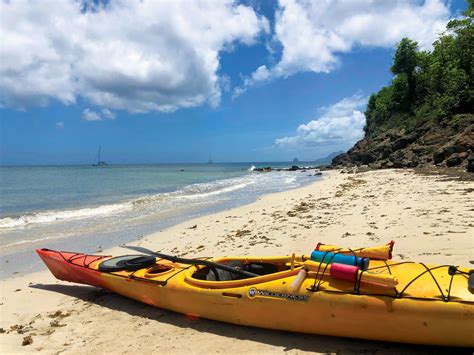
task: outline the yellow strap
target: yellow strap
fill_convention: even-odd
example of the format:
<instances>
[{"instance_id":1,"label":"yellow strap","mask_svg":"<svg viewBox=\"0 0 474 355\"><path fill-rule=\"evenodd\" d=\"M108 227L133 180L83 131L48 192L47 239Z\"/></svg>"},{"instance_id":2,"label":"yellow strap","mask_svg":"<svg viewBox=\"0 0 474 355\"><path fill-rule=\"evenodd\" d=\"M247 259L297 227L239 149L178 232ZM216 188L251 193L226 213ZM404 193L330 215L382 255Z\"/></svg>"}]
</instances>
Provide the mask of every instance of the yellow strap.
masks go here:
<instances>
[{"instance_id":1,"label":"yellow strap","mask_svg":"<svg viewBox=\"0 0 474 355\"><path fill-rule=\"evenodd\" d=\"M394 243L394 240L385 245L372 247L351 249L347 248L342 248L337 246L329 245L318 243L316 250L327 252L335 252L348 255L355 255L359 257L366 257L372 259L386 260L391 259L392 255L392 251Z\"/></svg>"}]
</instances>

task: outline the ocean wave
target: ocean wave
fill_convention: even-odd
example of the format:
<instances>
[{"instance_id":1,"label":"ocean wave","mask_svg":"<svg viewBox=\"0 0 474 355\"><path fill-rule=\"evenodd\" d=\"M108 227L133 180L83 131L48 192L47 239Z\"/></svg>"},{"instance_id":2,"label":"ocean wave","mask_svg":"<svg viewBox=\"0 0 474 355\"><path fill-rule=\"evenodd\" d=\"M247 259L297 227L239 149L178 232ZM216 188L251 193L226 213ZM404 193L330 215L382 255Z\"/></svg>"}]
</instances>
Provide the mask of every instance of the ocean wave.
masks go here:
<instances>
[{"instance_id":1,"label":"ocean wave","mask_svg":"<svg viewBox=\"0 0 474 355\"><path fill-rule=\"evenodd\" d=\"M209 183L198 183L185 186L175 191L140 197L130 201L122 203L103 205L95 207L89 207L72 210L54 210L31 213L18 216L12 216L0 218L0 229L7 229L23 227L27 225L36 224L42 224L68 220L84 219L114 214L160 202L175 200L190 199L194 200L224 194L235 190L244 188L253 182L252 181L242 182L242 177L219 180Z\"/></svg>"},{"instance_id":2,"label":"ocean wave","mask_svg":"<svg viewBox=\"0 0 474 355\"><path fill-rule=\"evenodd\" d=\"M252 181L245 182L241 182L242 178L232 178L228 179L219 180L209 183L198 183L185 186L175 191L140 197L132 201L132 205L137 206L172 200L192 199L196 199L219 195L239 189L244 188L253 183Z\"/></svg>"},{"instance_id":3,"label":"ocean wave","mask_svg":"<svg viewBox=\"0 0 474 355\"><path fill-rule=\"evenodd\" d=\"M76 209L43 211L16 216L11 216L0 218L0 229L12 229L34 224L42 224L73 220L89 219L133 211L134 214L146 214L177 207L182 204L207 202L211 198L225 199L227 195L231 195L235 191L247 188L249 193L257 193L265 189L265 187L277 184L282 188L294 187L297 182L296 176L290 176L287 172L283 173L275 172L275 173L262 175L248 174L242 176L217 180L210 182L197 183L184 186L174 191L139 197L122 203L108 204L95 207L87 207Z\"/></svg>"},{"instance_id":4,"label":"ocean wave","mask_svg":"<svg viewBox=\"0 0 474 355\"><path fill-rule=\"evenodd\" d=\"M247 187L247 186L252 183L241 183L219 189L211 191L198 193L187 195L180 196L177 198L186 199L195 199L202 198L219 195L222 194L240 189Z\"/></svg>"},{"instance_id":5,"label":"ocean wave","mask_svg":"<svg viewBox=\"0 0 474 355\"><path fill-rule=\"evenodd\" d=\"M12 217L5 217L0 219L0 228L13 228L22 227L31 224L38 224L49 223L62 220L78 219L106 215L123 211L134 207L129 203L121 203L117 204L112 204L95 207L90 207L73 210L51 211L38 212Z\"/></svg>"}]
</instances>

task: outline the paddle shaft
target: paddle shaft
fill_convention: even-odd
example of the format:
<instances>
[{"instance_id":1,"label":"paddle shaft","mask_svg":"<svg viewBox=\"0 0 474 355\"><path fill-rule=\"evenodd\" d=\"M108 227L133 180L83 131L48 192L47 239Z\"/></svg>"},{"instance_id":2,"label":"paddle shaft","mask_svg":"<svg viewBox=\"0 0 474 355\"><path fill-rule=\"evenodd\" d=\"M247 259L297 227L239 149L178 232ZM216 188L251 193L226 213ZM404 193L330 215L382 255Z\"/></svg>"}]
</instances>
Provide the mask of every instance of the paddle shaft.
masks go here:
<instances>
[{"instance_id":1,"label":"paddle shaft","mask_svg":"<svg viewBox=\"0 0 474 355\"><path fill-rule=\"evenodd\" d=\"M223 264L213 262L206 260L193 259L181 258L182 257L168 255L152 251L143 247L122 245L122 247L137 251L146 254L154 256L171 261L175 263L179 263L193 265L203 265L212 268L220 269L229 272L247 277L256 277L261 275L253 273L237 268L233 267Z\"/></svg>"}]
</instances>

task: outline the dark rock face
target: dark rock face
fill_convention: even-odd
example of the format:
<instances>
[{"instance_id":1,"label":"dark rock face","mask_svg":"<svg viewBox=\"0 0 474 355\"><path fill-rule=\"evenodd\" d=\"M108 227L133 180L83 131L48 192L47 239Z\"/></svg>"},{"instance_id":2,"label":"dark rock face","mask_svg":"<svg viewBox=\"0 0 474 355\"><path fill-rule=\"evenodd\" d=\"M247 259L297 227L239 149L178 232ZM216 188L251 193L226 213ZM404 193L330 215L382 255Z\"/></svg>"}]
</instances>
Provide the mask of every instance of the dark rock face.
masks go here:
<instances>
[{"instance_id":1,"label":"dark rock face","mask_svg":"<svg viewBox=\"0 0 474 355\"><path fill-rule=\"evenodd\" d=\"M472 152L467 160L467 171L470 172L474 172L474 155Z\"/></svg>"},{"instance_id":2,"label":"dark rock face","mask_svg":"<svg viewBox=\"0 0 474 355\"><path fill-rule=\"evenodd\" d=\"M366 137L358 142L346 153L340 154L333 159L332 166L354 166L367 165L372 169L387 168L410 168L432 164L450 167L461 166L466 167L467 171L473 172L474 168L474 115L464 115L460 124L451 126L431 125L426 124L408 133L403 130L391 129L374 137Z\"/></svg>"}]
</instances>

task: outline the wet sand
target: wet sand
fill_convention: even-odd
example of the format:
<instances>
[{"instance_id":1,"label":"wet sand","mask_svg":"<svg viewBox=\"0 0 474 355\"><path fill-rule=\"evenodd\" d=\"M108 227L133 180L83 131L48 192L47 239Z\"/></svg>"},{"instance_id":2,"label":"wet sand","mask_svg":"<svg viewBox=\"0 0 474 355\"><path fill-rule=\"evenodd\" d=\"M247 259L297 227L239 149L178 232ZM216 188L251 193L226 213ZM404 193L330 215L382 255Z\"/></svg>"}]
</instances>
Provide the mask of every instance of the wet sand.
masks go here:
<instances>
[{"instance_id":1,"label":"wet sand","mask_svg":"<svg viewBox=\"0 0 474 355\"><path fill-rule=\"evenodd\" d=\"M474 182L434 175L420 175L408 170L386 170L352 174L333 171L324 173L324 180L298 189L264 196L254 203L237 208L194 219L154 234L141 237L135 244L164 252L188 257L227 255L266 255L309 254L318 242L350 247L378 245L395 240L394 259L471 266L474 262L473 250L474 242ZM49 353L171 353L306 353L360 352L381 353L444 353L447 349L273 331L192 318L142 304L102 290L58 281L48 271L16 276L1 282L0 350L4 353L40 352ZM105 253L124 254L123 248L113 248Z\"/></svg>"}]
</instances>

